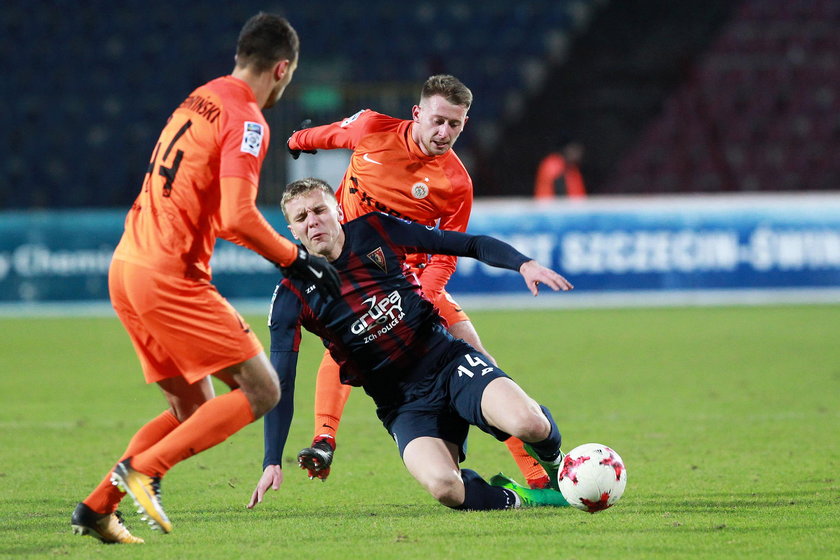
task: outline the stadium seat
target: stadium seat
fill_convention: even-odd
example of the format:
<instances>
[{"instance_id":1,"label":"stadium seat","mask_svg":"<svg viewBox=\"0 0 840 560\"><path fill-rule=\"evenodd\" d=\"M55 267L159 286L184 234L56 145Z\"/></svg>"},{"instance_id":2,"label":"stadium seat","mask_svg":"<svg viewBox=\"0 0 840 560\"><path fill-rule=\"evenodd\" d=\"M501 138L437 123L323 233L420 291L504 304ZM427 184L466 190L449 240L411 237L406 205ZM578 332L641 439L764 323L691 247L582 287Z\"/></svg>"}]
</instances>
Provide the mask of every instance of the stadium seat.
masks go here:
<instances>
[{"instance_id":1,"label":"stadium seat","mask_svg":"<svg viewBox=\"0 0 840 560\"><path fill-rule=\"evenodd\" d=\"M12 162L28 159L43 147L43 139L65 139L71 129L73 140L50 142L52 164L31 178L39 183L30 187L48 206L126 206L132 200L157 133L178 100L198 84L232 69L231 45L243 20L266 6L253 0L227 4L225 10L198 9L185 0L146 4L135 0L119 3L91 0L69 9L45 10L37 3L15 2L4 4L0 39L5 67L14 68L14 78L0 81L0 101L9 108L2 117L2 148ZM405 118L416 101L416 88L433 70L454 73L475 91L476 101L471 115L485 123L503 120L506 98L525 87L525 73L515 69L526 60L545 56L547 34L572 27L571 6L583 6L595 0L543 0L516 4L507 0L461 1L444 4L425 0L408 7L385 0L371 0L364 5L364 18L355 3L337 3L325 17L323 3L299 2L286 14L301 34L302 68L273 122L284 128L300 118L300 96L306 85L327 81L346 97L325 120L341 118L362 98L368 107L396 111ZM0 202L24 208L34 199L11 192L20 172L17 164L0 166ZM479 140L466 134L459 144L467 151ZM43 112L45 98L58 95L61 100Z\"/></svg>"},{"instance_id":2,"label":"stadium seat","mask_svg":"<svg viewBox=\"0 0 840 560\"><path fill-rule=\"evenodd\" d=\"M686 81L665 104L662 113L653 120L619 166L623 170L648 170L647 182L662 186L658 176L677 176L680 184L692 184L702 191L717 185L726 188L725 175L712 180L715 168L706 169L695 178L696 169L677 165L685 153L701 153L710 138L720 144L715 149L726 155L728 170L739 190L791 190L837 188L833 183L840 172L840 163L826 154L840 152L835 118L840 107L840 40L836 31L840 22L840 3L827 0L793 3L782 0L746 0L700 60L693 80ZM627 192L641 181L619 172L607 192ZM668 155L657 159L650 155L663 153Z\"/></svg>"}]
</instances>

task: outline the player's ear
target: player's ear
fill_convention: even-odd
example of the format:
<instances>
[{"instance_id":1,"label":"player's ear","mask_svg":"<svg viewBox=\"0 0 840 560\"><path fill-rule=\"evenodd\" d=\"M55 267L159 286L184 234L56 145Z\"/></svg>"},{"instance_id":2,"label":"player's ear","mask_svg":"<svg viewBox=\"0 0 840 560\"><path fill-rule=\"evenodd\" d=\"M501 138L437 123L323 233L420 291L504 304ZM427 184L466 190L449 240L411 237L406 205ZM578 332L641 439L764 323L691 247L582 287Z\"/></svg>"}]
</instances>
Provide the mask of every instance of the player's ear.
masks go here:
<instances>
[{"instance_id":1,"label":"player's ear","mask_svg":"<svg viewBox=\"0 0 840 560\"><path fill-rule=\"evenodd\" d=\"M288 69L290 64L290 60L279 60L275 65L273 69L273 75L274 79L278 81L282 81Z\"/></svg>"},{"instance_id":2,"label":"player's ear","mask_svg":"<svg viewBox=\"0 0 840 560\"><path fill-rule=\"evenodd\" d=\"M419 105L414 105L412 109L412 117L414 122L419 123L420 117L420 113L421 109Z\"/></svg>"},{"instance_id":3,"label":"player's ear","mask_svg":"<svg viewBox=\"0 0 840 560\"><path fill-rule=\"evenodd\" d=\"M300 239L296 234L291 225L289 225L287 226L292 235L296 240L300 240Z\"/></svg>"}]
</instances>

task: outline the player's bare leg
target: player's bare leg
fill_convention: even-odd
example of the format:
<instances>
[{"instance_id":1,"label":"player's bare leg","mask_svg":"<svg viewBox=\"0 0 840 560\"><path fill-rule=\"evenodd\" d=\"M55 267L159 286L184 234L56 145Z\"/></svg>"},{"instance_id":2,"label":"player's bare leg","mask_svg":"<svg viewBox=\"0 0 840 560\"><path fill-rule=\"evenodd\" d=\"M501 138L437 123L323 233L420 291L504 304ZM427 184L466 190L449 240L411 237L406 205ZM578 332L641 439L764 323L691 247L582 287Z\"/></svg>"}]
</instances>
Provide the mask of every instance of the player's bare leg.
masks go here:
<instances>
[{"instance_id":1,"label":"player's bare leg","mask_svg":"<svg viewBox=\"0 0 840 560\"><path fill-rule=\"evenodd\" d=\"M152 527L167 533L173 528L160 502L160 480L169 469L177 463L217 444L267 412L278 402L280 393L276 375L264 354L260 352L257 356L218 372L216 376L231 387L231 392L207 400L195 408L201 399L213 394L210 378L189 385L183 378L169 378L160 384L171 406L186 411L194 410L185 421L156 444L145 451L118 464L113 473L113 482L130 495Z\"/></svg>"},{"instance_id":2,"label":"player's bare leg","mask_svg":"<svg viewBox=\"0 0 840 560\"><path fill-rule=\"evenodd\" d=\"M182 377L173 377L158 381L157 384L167 401L174 416L182 423L186 420L202 405L216 396L214 388L210 378L208 377L191 384Z\"/></svg>"},{"instance_id":3,"label":"player's bare leg","mask_svg":"<svg viewBox=\"0 0 840 560\"><path fill-rule=\"evenodd\" d=\"M438 438L428 437L419 437L408 443L403 454L403 460L409 472L421 485L428 492L442 504L451 507L456 507L464 503L465 491L458 462L458 450L456 445Z\"/></svg>"},{"instance_id":4,"label":"player's bare leg","mask_svg":"<svg viewBox=\"0 0 840 560\"><path fill-rule=\"evenodd\" d=\"M233 390L241 390L247 399L255 419L260 418L269 411L279 402L280 394L279 382L276 374L266 355L261 352L252 358L224 369L214 375L229 386Z\"/></svg>"},{"instance_id":5,"label":"player's bare leg","mask_svg":"<svg viewBox=\"0 0 840 560\"><path fill-rule=\"evenodd\" d=\"M543 413L538 403L530 397L512 379L504 377L496 379L489 383L483 393L481 403L481 410L488 423L501 430L528 442L542 441L549 436L552 428L550 422Z\"/></svg>"},{"instance_id":6,"label":"player's bare leg","mask_svg":"<svg viewBox=\"0 0 840 560\"><path fill-rule=\"evenodd\" d=\"M430 494L442 504L454 509L485 510L510 509L520 507L563 506L567 505L561 494L550 490L534 490L520 487L508 479L500 480L501 474L494 477L489 484L477 473L469 469L460 469L458 462L458 447L454 444L434 437L419 437L408 443L403 453L403 460L410 473Z\"/></svg>"},{"instance_id":7,"label":"player's bare leg","mask_svg":"<svg viewBox=\"0 0 840 560\"><path fill-rule=\"evenodd\" d=\"M483 415L491 425L524 441L526 448L547 472L552 488L556 489L557 474L562 463L563 454L560 449L561 437L548 410L541 406L524 392L514 381L508 378L499 378L492 381L484 391L481 404Z\"/></svg>"},{"instance_id":8,"label":"player's bare leg","mask_svg":"<svg viewBox=\"0 0 840 560\"><path fill-rule=\"evenodd\" d=\"M547 488L550 484L550 478L543 466L530 455L519 438L511 437L505 443L513 458L530 488ZM479 336L471 321L463 320L450 325L449 330L452 335L465 341L487 357L493 365L497 365L496 361L483 346Z\"/></svg>"}]
</instances>

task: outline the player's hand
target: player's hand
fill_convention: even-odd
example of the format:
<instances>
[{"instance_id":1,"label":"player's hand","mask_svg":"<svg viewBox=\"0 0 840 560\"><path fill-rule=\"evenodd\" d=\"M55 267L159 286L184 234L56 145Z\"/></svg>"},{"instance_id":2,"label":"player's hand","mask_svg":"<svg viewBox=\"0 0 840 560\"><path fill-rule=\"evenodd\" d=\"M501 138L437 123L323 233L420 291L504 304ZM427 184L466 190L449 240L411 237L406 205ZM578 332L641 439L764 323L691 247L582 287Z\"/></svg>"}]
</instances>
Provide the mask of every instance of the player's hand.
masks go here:
<instances>
[{"instance_id":1,"label":"player's hand","mask_svg":"<svg viewBox=\"0 0 840 560\"><path fill-rule=\"evenodd\" d=\"M262 503L264 496L268 489L278 490L283 481L283 473L280 465L268 465L265 469L257 485L246 508L252 509L257 503Z\"/></svg>"},{"instance_id":2,"label":"player's hand","mask_svg":"<svg viewBox=\"0 0 840 560\"><path fill-rule=\"evenodd\" d=\"M304 247L298 245L298 256L293 263L285 267L280 267L281 272L287 277L313 282L324 297L338 298L340 294L340 280L337 271L325 258L308 253Z\"/></svg>"},{"instance_id":3,"label":"player's hand","mask_svg":"<svg viewBox=\"0 0 840 560\"><path fill-rule=\"evenodd\" d=\"M313 154L318 153L316 149L307 150L293 149L289 146L289 142L291 139L291 134L290 137L287 141L287 149L292 158L296 160L298 159L301 153ZM292 136L296 132L310 127L312 123L311 119L305 119L300 123L299 127L292 132Z\"/></svg>"},{"instance_id":4,"label":"player's hand","mask_svg":"<svg viewBox=\"0 0 840 560\"><path fill-rule=\"evenodd\" d=\"M529 289L534 296L538 296L539 284L545 284L555 291L568 291L573 289L573 285L560 274L550 269L543 266L535 260L531 260L524 263L519 270L523 277Z\"/></svg>"}]
</instances>

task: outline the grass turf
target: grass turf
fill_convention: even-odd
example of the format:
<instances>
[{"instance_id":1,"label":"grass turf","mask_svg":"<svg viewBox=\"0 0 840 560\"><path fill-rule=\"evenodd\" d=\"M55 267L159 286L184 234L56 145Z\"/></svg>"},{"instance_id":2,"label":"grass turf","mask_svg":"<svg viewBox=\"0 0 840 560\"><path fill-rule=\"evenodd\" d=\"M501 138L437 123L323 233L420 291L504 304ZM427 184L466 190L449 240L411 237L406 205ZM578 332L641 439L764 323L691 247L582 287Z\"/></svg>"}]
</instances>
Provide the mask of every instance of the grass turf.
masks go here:
<instances>
[{"instance_id":1,"label":"grass turf","mask_svg":"<svg viewBox=\"0 0 840 560\"><path fill-rule=\"evenodd\" d=\"M169 536L150 532L124 501L127 524L147 545L110 547L70 534L69 517L73 508L100 480L137 428L165 407L159 391L143 383L130 343L115 318L0 318L0 557L141 558L271 558L290 555L323 558L719 558L834 558L840 556L840 443L840 344L840 306L806 306L475 312L471 314L485 344L505 370L553 413L564 435L564 450L590 440L611 445L624 457L629 473L626 494L616 507L594 516L566 508L495 512L453 512L433 502L404 470L391 440L375 418L371 401L360 391L354 391L345 414L333 473L327 482L309 481L294 464L293 455L311 439L313 379L322 348L312 336L305 337L298 376L297 411L287 451L284 485L253 512L244 507L259 476L262 451L262 423L253 424L224 443L175 467L163 482L163 500L175 528ZM522 480L505 447L483 433L473 432L466 466L488 477L499 470ZM250 323L266 338L263 317L251 317Z\"/></svg>"}]
</instances>

